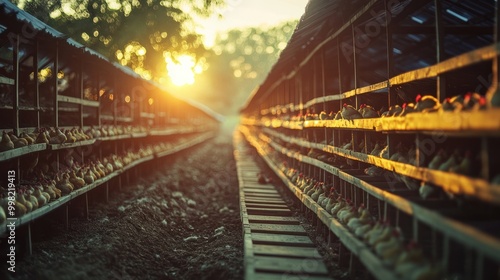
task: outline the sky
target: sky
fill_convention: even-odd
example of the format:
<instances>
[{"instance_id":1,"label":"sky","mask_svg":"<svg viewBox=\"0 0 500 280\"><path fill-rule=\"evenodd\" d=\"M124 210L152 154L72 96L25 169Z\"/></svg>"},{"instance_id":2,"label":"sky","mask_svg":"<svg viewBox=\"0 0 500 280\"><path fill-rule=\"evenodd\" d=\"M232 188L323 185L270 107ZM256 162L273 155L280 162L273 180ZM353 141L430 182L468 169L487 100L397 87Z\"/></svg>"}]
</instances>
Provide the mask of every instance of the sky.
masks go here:
<instances>
[{"instance_id":1,"label":"sky","mask_svg":"<svg viewBox=\"0 0 500 280\"><path fill-rule=\"evenodd\" d=\"M198 24L197 31L205 37L204 44L210 48L217 33L226 31L230 29L246 27L269 26L273 26L288 20L299 19L305 10L308 0L226 0L227 6L218 10L222 17L222 19L215 15L207 19L196 18Z\"/></svg>"}]
</instances>

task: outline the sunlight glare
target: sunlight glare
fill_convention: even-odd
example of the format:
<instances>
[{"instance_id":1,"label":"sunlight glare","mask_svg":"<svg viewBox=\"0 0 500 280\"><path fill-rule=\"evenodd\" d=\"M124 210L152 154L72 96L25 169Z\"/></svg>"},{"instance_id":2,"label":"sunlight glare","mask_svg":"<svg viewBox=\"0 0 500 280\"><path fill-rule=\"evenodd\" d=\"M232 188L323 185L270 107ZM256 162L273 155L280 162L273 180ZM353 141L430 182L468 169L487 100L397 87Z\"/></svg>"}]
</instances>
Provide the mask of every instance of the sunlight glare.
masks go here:
<instances>
[{"instance_id":1,"label":"sunlight glare","mask_svg":"<svg viewBox=\"0 0 500 280\"><path fill-rule=\"evenodd\" d=\"M174 85L179 86L188 85L192 85L195 80L195 73L199 71L199 70L195 62L194 58L190 55L183 54L178 56L175 62L170 54L166 56L167 68L168 75Z\"/></svg>"}]
</instances>

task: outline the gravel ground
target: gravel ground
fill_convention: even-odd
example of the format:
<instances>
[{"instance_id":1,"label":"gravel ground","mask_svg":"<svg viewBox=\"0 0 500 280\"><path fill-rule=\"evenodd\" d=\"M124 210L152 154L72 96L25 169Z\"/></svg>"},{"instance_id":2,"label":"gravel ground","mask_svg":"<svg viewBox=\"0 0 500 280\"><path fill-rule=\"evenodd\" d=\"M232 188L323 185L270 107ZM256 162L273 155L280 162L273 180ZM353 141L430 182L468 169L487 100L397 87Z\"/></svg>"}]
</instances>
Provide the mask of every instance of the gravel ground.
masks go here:
<instances>
[{"instance_id":1,"label":"gravel ground","mask_svg":"<svg viewBox=\"0 0 500 280\"><path fill-rule=\"evenodd\" d=\"M33 230L33 255L25 257L16 264L15 278L10 273L6 279L189 279L243 279L243 264L242 231L239 213L238 184L231 143L232 138L226 131L216 138L169 158L158 170L142 177L132 184L112 193L109 203L97 203L92 205L89 220L72 216L68 230L64 229L57 212L47 218L38 220Z\"/></svg>"}]
</instances>

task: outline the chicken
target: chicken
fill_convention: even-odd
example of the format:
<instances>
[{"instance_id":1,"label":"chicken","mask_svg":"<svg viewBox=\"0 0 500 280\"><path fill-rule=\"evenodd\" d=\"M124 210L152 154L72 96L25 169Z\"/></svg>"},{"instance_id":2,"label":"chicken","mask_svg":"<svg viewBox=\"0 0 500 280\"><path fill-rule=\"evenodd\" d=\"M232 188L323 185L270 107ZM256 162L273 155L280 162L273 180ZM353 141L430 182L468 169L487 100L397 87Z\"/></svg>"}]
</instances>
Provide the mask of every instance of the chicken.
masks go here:
<instances>
[{"instance_id":1,"label":"chicken","mask_svg":"<svg viewBox=\"0 0 500 280\"><path fill-rule=\"evenodd\" d=\"M319 120L327 120L328 118L328 116L326 112L325 111L321 111L319 115Z\"/></svg>"},{"instance_id":2,"label":"chicken","mask_svg":"<svg viewBox=\"0 0 500 280\"><path fill-rule=\"evenodd\" d=\"M415 109L415 105L412 103L406 103L404 104L403 104L401 113L397 116L405 116L409 113L412 113L416 111Z\"/></svg>"},{"instance_id":3,"label":"chicken","mask_svg":"<svg viewBox=\"0 0 500 280\"><path fill-rule=\"evenodd\" d=\"M401 265L405 263L411 262L416 263L420 263L424 261L424 256L421 248L420 248L415 240L410 240L410 242L406 245L405 249L401 255L400 255L395 264L396 265Z\"/></svg>"},{"instance_id":4,"label":"chicken","mask_svg":"<svg viewBox=\"0 0 500 280\"><path fill-rule=\"evenodd\" d=\"M23 138L19 138L15 135L13 131L12 130L9 134L10 138L14 144L14 147L17 148L24 147L28 145L28 141L27 140Z\"/></svg>"},{"instance_id":5,"label":"chicken","mask_svg":"<svg viewBox=\"0 0 500 280\"><path fill-rule=\"evenodd\" d=\"M89 184L93 183L96 179L97 180L96 176L92 172L90 169L90 168L87 167L86 171L83 178L86 183Z\"/></svg>"},{"instance_id":6,"label":"chicken","mask_svg":"<svg viewBox=\"0 0 500 280\"><path fill-rule=\"evenodd\" d=\"M8 135L6 131L3 131L2 138L0 142L0 152L6 151L9 150L14 149L14 144L11 139L9 135Z\"/></svg>"},{"instance_id":7,"label":"chicken","mask_svg":"<svg viewBox=\"0 0 500 280\"><path fill-rule=\"evenodd\" d=\"M395 105L390 107L389 106L389 110L384 112L381 116L382 117L388 117L399 116L401 113L403 109L400 105Z\"/></svg>"},{"instance_id":8,"label":"chicken","mask_svg":"<svg viewBox=\"0 0 500 280\"><path fill-rule=\"evenodd\" d=\"M84 179L77 176L76 175L74 171L70 172L69 182L73 185L74 189L79 189L83 187L86 183Z\"/></svg>"},{"instance_id":9,"label":"chicken","mask_svg":"<svg viewBox=\"0 0 500 280\"><path fill-rule=\"evenodd\" d=\"M70 193L74 190L74 186L71 184L69 180L70 176L66 173L65 172L59 180L59 177L57 175L56 179L56 188L57 188L61 191L62 195L65 195Z\"/></svg>"},{"instance_id":10,"label":"chicken","mask_svg":"<svg viewBox=\"0 0 500 280\"><path fill-rule=\"evenodd\" d=\"M72 134L70 130L66 130L64 133L66 137L66 139L65 143L75 143L77 140L77 138Z\"/></svg>"},{"instance_id":11,"label":"chicken","mask_svg":"<svg viewBox=\"0 0 500 280\"><path fill-rule=\"evenodd\" d=\"M55 129L51 135L51 136L49 139L49 143L52 144L62 144L66 142L67 138L67 137L59 128L55 128Z\"/></svg>"},{"instance_id":12,"label":"chicken","mask_svg":"<svg viewBox=\"0 0 500 280\"><path fill-rule=\"evenodd\" d=\"M379 220L363 235L363 239L367 242L371 239L373 235L378 235L382 232L386 225L383 221Z\"/></svg>"},{"instance_id":13,"label":"chicken","mask_svg":"<svg viewBox=\"0 0 500 280\"><path fill-rule=\"evenodd\" d=\"M315 200L320 206L324 207L323 202L328 196L329 194L329 187L322 183L320 187L321 190L319 195L317 199Z\"/></svg>"},{"instance_id":14,"label":"chicken","mask_svg":"<svg viewBox=\"0 0 500 280\"><path fill-rule=\"evenodd\" d=\"M332 189L329 196L327 200L327 203L324 208L329 213L331 213L332 208L335 206L336 202L336 200L338 196L333 188Z\"/></svg>"},{"instance_id":15,"label":"chicken","mask_svg":"<svg viewBox=\"0 0 500 280\"><path fill-rule=\"evenodd\" d=\"M337 214L336 216L339 221L342 221L342 217L347 213L351 211L355 208L354 203L349 199L347 199L345 206L338 210Z\"/></svg>"},{"instance_id":16,"label":"chicken","mask_svg":"<svg viewBox=\"0 0 500 280\"><path fill-rule=\"evenodd\" d=\"M328 115L327 118L329 120L334 120L334 119L336 115L332 110Z\"/></svg>"},{"instance_id":17,"label":"chicken","mask_svg":"<svg viewBox=\"0 0 500 280\"><path fill-rule=\"evenodd\" d=\"M340 110L335 114L334 119L335 120L339 120L343 119L342 114L342 112Z\"/></svg>"},{"instance_id":18,"label":"chicken","mask_svg":"<svg viewBox=\"0 0 500 280\"><path fill-rule=\"evenodd\" d=\"M20 135L20 138L24 138L28 143L28 145L34 144L35 142L35 141L31 136L24 132L23 131Z\"/></svg>"},{"instance_id":19,"label":"chicken","mask_svg":"<svg viewBox=\"0 0 500 280\"><path fill-rule=\"evenodd\" d=\"M432 195L438 190L437 187L435 187L426 182L422 182L420 187L419 188L419 194L423 199L427 199L428 198Z\"/></svg>"},{"instance_id":20,"label":"chicken","mask_svg":"<svg viewBox=\"0 0 500 280\"><path fill-rule=\"evenodd\" d=\"M20 217L24 215L29 212L27 206L20 202L17 198L18 195L19 197L19 193L16 197L15 206L15 215L16 217Z\"/></svg>"},{"instance_id":21,"label":"chicken","mask_svg":"<svg viewBox=\"0 0 500 280\"><path fill-rule=\"evenodd\" d=\"M41 183L41 185L40 187L42 188L43 192L49 195L49 197L48 201L54 200L58 197L56 197L56 193L53 188L52 184L45 180Z\"/></svg>"},{"instance_id":22,"label":"chicken","mask_svg":"<svg viewBox=\"0 0 500 280\"><path fill-rule=\"evenodd\" d=\"M451 111L458 112L462 110L464 106L463 104L464 98L462 95L458 95L453 97L444 99L440 109L443 111Z\"/></svg>"},{"instance_id":23,"label":"chicken","mask_svg":"<svg viewBox=\"0 0 500 280\"><path fill-rule=\"evenodd\" d=\"M450 173L451 172L469 176L472 174L472 161L471 159L472 155L470 151L465 151L465 155L459 165L451 166L449 169Z\"/></svg>"},{"instance_id":24,"label":"chicken","mask_svg":"<svg viewBox=\"0 0 500 280\"><path fill-rule=\"evenodd\" d=\"M378 111L375 110L372 106L364 104L363 103L360 107L361 112L360 112L363 118L376 118L380 117Z\"/></svg>"},{"instance_id":25,"label":"chicken","mask_svg":"<svg viewBox=\"0 0 500 280\"><path fill-rule=\"evenodd\" d=\"M34 188L33 195L37 200L39 207L41 207L48 203L50 200L50 196L48 193L44 192L41 191L41 186L35 186Z\"/></svg>"},{"instance_id":26,"label":"chicken","mask_svg":"<svg viewBox=\"0 0 500 280\"><path fill-rule=\"evenodd\" d=\"M390 225L386 224L385 224L380 232L375 232L371 234L368 240L368 244L374 247L378 246L376 245L387 240L391 237L393 229Z\"/></svg>"},{"instance_id":27,"label":"chicken","mask_svg":"<svg viewBox=\"0 0 500 280\"><path fill-rule=\"evenodd\" d=\"M463 103L463 109L466 110L478 110L485 109L487 104L485 97L484 97L479 94L474 92L474 93L469 92L465 95Z\"/></svg>"},{"instance_id":28,"label":"chicken","mask_svg":"<svg viewBox=\"0 0 500 280\"><path fill-rule=\"evenodd\" d=\"M372 221L368 223L355 228L354 230L354 234L359 238L363 238L367 233L368 232L373 228L375 223Z\"/></svg>"},{"instance_id":29,"label":"chicken","mask_svg":"<svg viewBox=\"0 0 500 280\"><path fill-rule=\"evenodd\" d=\"M16 201L24 206L24 209L27 209L23 212L27 213L31 212L33 209L33 205L30 201L26 200L24 193L24 190L18 190L16 197ZM17 207L17 204L16 205Z\"/></svg>"},{"instance_id":30,"label":"chicken","mask_svg":"<svg viewBox=\"0 0 500 280\"><path fill-rule=\"evenodd\" d=\"M313 191L318 183L313 180L311 180L309 184L304 187L303 192L304 194L308 194L312 189Z\"/></svg>"},{"instance_id":31,"label":"chicken","mask_svg":"<svg viewBox=\"0 0 500 280\"><path fill-rule=\"evenodd\" d=\"M340 210L338 214L339 219L342 223L347 224L351 219L360 217L359 216L358 207L355 206L353 202L351 206L351 207L342 212L342 215L339 214L340 212Z\"/></svg>"},{"instance_id":32,"label":"chicken","mask_svg":"<svg viewBox=\"0 0 500 280\"><path fill-rule=\"evenodd\" d=\"M317 184L313 190L309 191L308 195L315 201L317 201L319 197L319 196L323 191L322 187L324 184L325 183L321 182Z\"/></svg>"},{"instance_id":33,"label":"chicken","mask_svg":"<svg viewBox=\"0 0 500 280\"><path fill-rule=\"evenodd\" d=\"M40 132L41 133L38 133L36 140L35 138L35 143L42 143L49 144L49 138L48 140L47 136L45 132L45 129L41 129Z\"/></svg>"},{"instance_id":34,"label":"chicken","mask_svg":"<svg viewBox=\"0 0 500 280\"><path fill-rule=\"evenodd\" d=\"M347 202L343 199L341 195L339 195L337 199L337 203L335 205L331 210L330 214L335 217L339 211L347 205Z\"/></svg>"},{"instance_id":35,"label":"chicken","mask_svg":"<svg viewBox=\"0 0 500 280\"><path fill-rule=\"evenodd\" d=\"M428 168L433 169L438 169L439 167L444 161L447 155L446 156L446 152L444 149L440 149L438 152L430 162L428 165Z\"/></svg>"},{"instance_id":36,"label":"chicken","mask_svg":"<svg viewBox=\"0 0 500 280\"><path fill-rule=\"evenodd\" d=\"M430 95L421 96L419 93L416 98L415 111L422 112L430 112L437 111L440 107L440 103L438 99Z\"/></svg>"},{"instance_id":37,"label":"chicken","mask_svg":"<svg viewBox=\"0 0 500 280\"><path fill-rule=\"evenodd\" d=\"M379 155L379 157L386 159L389 159L389 155L388 146L387 144L381 151Z\"/></svg>"},{"instance_id":38,"label":"chicken","mask_svg":"<svg viewBox=\"0 0 500 280\"><path fill-rule=\"evenodd\" d=\"M375 146L370 153L370 155L379 156L379 155L382 150L382 149L381 145L377 142L375 145Z\"/></svg>"},{"instance_id":39,"label":"chicken","mask_svg":"<svg viewBox=\"0 0 500 280\"><path fill-rule=\"evenodd\" d=\"M78 129L75 127L76 128L72 128L71 131L72 135L76 138L77 141L81 141L88 140L89 138L88 136L83 133Z\"/></svg>"},{"instance_id":40,"label":"chicken","mask_svg":"<svg viewBox=\"0 0 500 280\"><path fill-rule=\"evenodd\" d=\"M343 119L350 120L359 119L363 118L361 114L352 106L345 103L344 102L343 107L341 113Z\"/></svg>"},{"instance_id":41,"label":"chicken","mask_svg":"<svg viewBox=\"0 0 500 280\"><path fill-rule=\"evenodd\" d=\"M374 248L375 252L380 256L383 261L384 265L392 266L397 260L400 255L403 251L404 247L403 246L403 240L400 231L396 228L392 230L391 236L387 240L379 242Z\"/></svg>"},{"instance_id":42,"label":"chicken","mask_svg":"<svg viewBox=\"0 0 500 280\"><path fill-rule=\"evenodd\" d=\"M347 226L350 230L354 231L358 228L372 222L372 218L368 210L364 205L365 204L361 204L358 210L359 214L360 213L359 217L357 217L353 218L348 221Z\"/></svg>"},{"instance_id":43,"label":"chicken","mask_svg":"<svg viewBox=\"0 0 500 280\"><path fill-rule=\"evenodd\" d=\"M438 170L443 171L449 171L450 169L458 164L457 161L457 151L455 151L448 159L441 164L439 165Z\"/></svg>"}]
</instances>

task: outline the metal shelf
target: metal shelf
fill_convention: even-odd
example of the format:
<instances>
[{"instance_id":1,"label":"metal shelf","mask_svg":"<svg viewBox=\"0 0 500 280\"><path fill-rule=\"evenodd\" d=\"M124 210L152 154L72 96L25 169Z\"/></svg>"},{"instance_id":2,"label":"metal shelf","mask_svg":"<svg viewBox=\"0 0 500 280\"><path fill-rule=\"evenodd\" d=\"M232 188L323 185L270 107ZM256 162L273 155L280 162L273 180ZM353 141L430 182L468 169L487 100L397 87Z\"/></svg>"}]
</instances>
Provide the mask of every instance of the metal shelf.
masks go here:
<instances>
[{"instance_id":1,"label":"metal shelf","mask_svg":"<svg viewBox=\"0 0 500 280\"><path fill-rule=\"evenodd\" d=\"M478 230L468 225L443 216L436 212L425 208L399 196L379 188L340 169L320 161L290 150L279 145L261 136L257 139L247 128L240 128L240 130L266 161L272 163L271 168L280 176L281 173L279 169L270 159L257 140L269 143L269 147L278 152L289 157L304 163L318 167L363 190L381 201L389 203L398 209L416 218L420 221L445 234L461 243L475 249L496 261L500 261L500 240ZM288 185L290 189L304 204L316 205L312 207L318 209L318 205L314 201L304 202L310 198L302 193L300 189Z\"/></svg>"},{"instance_id":2,"label":"metal shelf","mask_svg":"<svg viewBox=\"0 0 500 280\"><path fill-rule=\"evenodd\" d=\"M36 219L45 215L62 206L73 199L88 192L93 189L103 185L103 184L125 172L141 164L152 160L155 158L163 157L177 152L183 150L200 143L214 136L214 133L209 132L199 136L194 137L168 150L138 159L125 166L121 170L116 170L102 178L99 179L92 183L87 185L82 188L75 190L68 194L39 208L16 219L15 222L17 227L30 223ZM4 234L7 230L5 223L4 225L0 225L0 236ZM41 146L46 144L37 144Z\"/></svg>"},{"instance_id":3,"label":"metal shelf","mask_svg":"<svg viewBox=\"0 0 500 280\"><path fill-rule=\"evenodd\" d=\"M0 162L12 159L23 156L28 154L37 152L42 151L47 149L47 144L43 143L44 144L34 144L23 147L10 150L2 152L0 152Z\"/></svg>"},{"instance_id":4,"label":"metal shelf","mask_svg":"<svg viewBox=\"0 0 500 280\"><path fill-rule=\"evenodd\" d=\"M49 150L57 150L74 148L84 146L91 145L95 143L96 141L96 139L90 139L88 140L78 141L74 143L53 144L49 144L47 145Z\"/></svg>"},{"instance_id":5,"label":"metal shelf","mask_svg":"<svg viewBox=\"0 0 500 280\"><path fill-rule=\"evenodd\" d=\"M459 195L465 195L477 198L490 203L500 204L500 188L492 185L485 180L478 178L474 178L458 174L421 167L417 167L412 165L389 160L380 157L344 149L334 146L311 142L306 140L287 136L277 132L266 130L265 132L286 142L291 144L295 144L302 147L317 149L349 159L355 160L373 165L398 174L407 176L422 181L428 182L440 187L445 191ZM272 140L266 136L265 141L272 143Z\"/></svg>"},{"instance_id":6,"label":"metal shelf","mask_svg":"<svg viewBox=\"0 0 500 280\"><path fill-rule=\"evenodd\" d=\"M81 105L92 107L99 107L99 101L95 101L83 99L72 97L60 95L58 95L57 98L58 102L63 102Z\"/></svg>"},{"instance_id":7,"label":"metal shelf","mask_svg":"<svg viewBox=\"0 0 500 280\"><path fill-rule=\"evenodd\" d=\"M429 113L412 113L402 117L389 117L348 120L317 120L295 121L284 121L277 119L270 119L266 118L260 121L252 118L243 118L242 123L246 125L260 126L274 128L286 128L296 130L303 130L309 128L328 128L386 132L406 132L410 133L421 132L431 133L437 131L442 134L484 136L500 136L500 108L490 108L485 110L475 111L451 112L445 112L441 111Z\"/></svg>"}]
</instances>

